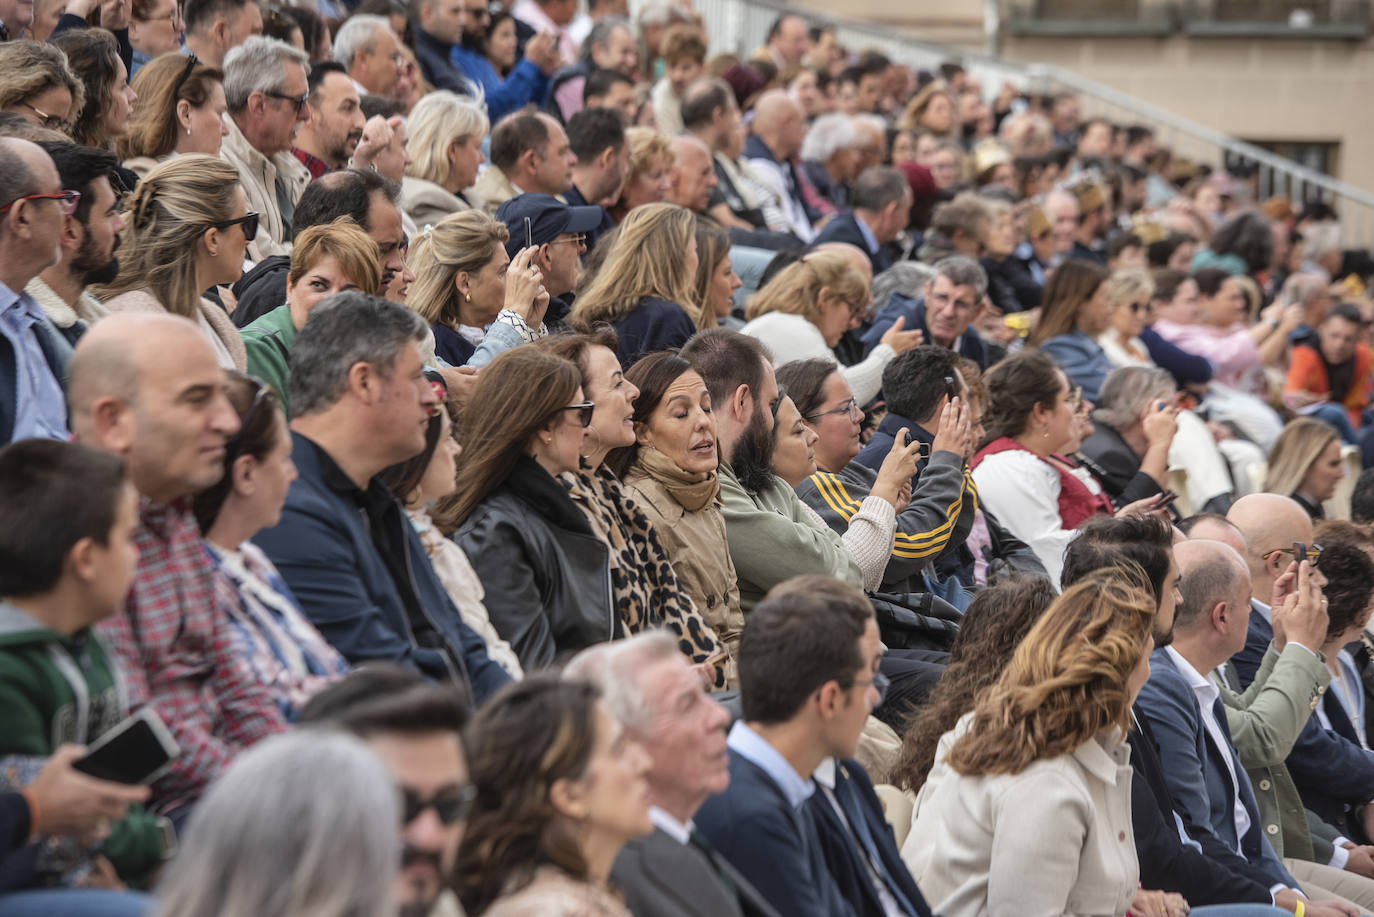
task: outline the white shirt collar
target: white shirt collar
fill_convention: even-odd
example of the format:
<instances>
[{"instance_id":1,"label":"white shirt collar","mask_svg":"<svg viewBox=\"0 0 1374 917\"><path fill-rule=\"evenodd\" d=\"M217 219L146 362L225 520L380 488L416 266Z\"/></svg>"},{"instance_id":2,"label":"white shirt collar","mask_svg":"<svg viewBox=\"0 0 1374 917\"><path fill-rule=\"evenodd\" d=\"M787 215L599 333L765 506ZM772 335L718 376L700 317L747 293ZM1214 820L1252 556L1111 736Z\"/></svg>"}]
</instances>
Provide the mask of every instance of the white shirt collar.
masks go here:
<instances>
[{"instance_id":1,"label":"white shirt collar","mask_svg":"<svg viewBox=\"0 0 1374 917\"><path fill-rule=\"evenodd\" d=\"M727 738L728 747L744 758L762 769L782 791L785 797L795 811L815 792L814 780L802 777L782 755L743 721L739 720L734 724Z\"/></svg>"},{"instance_id":2,"label":"white shirt collar","mask_svg":"<svg viewBox=\"0 0 1374 917\"><path fill-rule=\"evenodd\" d=\"M832 757L826 757L813 772L812 777L815 782L828 789L834 791L837 782L836 775L836 760Z\"/></svg>"},{"instance_id":3,"label":"white shirt collar","mask_svg":"<svg viewBox=\"0 0 1374 917\"><path fill-rule=\"evenodd\" d=\"M649 810L650 819L654 825L663 831L680 844L685 845L689 843L690 835L693 825L690 821L685 825L677 820L672 814L657 806L651 806Z\"/></svg>"}]
</instances>

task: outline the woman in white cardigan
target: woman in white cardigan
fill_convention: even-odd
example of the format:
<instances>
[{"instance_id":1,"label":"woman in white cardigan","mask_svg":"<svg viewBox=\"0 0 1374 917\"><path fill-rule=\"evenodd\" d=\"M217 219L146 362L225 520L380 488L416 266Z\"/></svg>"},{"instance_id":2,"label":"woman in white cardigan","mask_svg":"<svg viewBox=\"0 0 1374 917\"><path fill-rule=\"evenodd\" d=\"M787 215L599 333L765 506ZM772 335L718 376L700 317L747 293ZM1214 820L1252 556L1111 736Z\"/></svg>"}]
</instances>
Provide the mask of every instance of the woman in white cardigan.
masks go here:
<instances>
[{"instance_id":1,"label":"woman in white cardigan","mask_svg":"<svg viewBox=\"0 0 1374 917\"><path fill-rule=\"evenodd\" d=\"M746 305L747 323L742 331L763 341L771 350L776 367L801 359L826 358L835 361L832 349L869 303L869 284L845 254L831 251L812 252L785 268L749 299ZM883 369L898 354L921 344L921 334L915 331L903 331L901 321L893 325L864 360L841 370L860 406L874 399L880 390Z\"/></svg>"},{"instance_id":2,"label":"woman in white cardigan","mask_svg":"<svg viewBox=\"0 0 1374 917\"><path fill-rule=\"evenodd\" d=\"M1127 914L1138 890L1138 864L1132 827L1130 750L1124 740L1134 699L1148 678L1154 598L1144 573L1132 567L1100 571L1067 590L1032 627L998 681L980 695L976 708L941 738L934 765L916 800L911 831L901 854L926 896L944 917L1013 914L1029 917Z\"/></svg>"}]
</instances>

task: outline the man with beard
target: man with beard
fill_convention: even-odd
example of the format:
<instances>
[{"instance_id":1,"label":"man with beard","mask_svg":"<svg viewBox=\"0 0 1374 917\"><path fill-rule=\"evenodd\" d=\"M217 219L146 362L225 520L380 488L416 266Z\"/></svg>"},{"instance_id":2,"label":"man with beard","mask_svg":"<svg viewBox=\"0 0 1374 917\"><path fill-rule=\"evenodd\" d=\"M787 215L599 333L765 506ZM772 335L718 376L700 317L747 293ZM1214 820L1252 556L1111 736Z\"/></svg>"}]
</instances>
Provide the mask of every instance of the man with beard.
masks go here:
<instances>
[{"instance_id":1,"label":"man with beard","mask_svg":"<svg viewBox=\"0 0 1374 917\"><path fill-rule=\"evenodd\" d=\"M540 105L548 93L549 78L561 64L554 33L538 33L525 42L524 57L518 59L510 73L503 79L484 54L483 45L491 19L486 0L460 0L461 39L450 51L450 61L468 79L482 86L491 122L532 102Z\"/></svg>"},{"instance_id":2,"label":"man with beard","mask_svg":"<svg viewBox=\"0 0 1374 917\"><path fill-rule=\"evenodd\" d=\"M111 281L117 276L119 264L116 255L125 221L120 212L120 195L116 192L118 160L113 152L54 141L40 144L54 161L63 188L78 192L81 197L74 212L64 217L61 241L61 260L46 269L26 285L25 290L39 305L52 323L73 347L91 323L109 314L98 300L85 290L89 286Z\"/></svg>"},{"instance_id":3,"label":"man with beard","mask_svg":"<svg viewBox=\"0 0 1374 917\"><path fill-rule=\"evenodd\" d=\"M468 718L464 699L455 688L431 684L409 670L382 664L366 666L320 692L302 709L297 721L305 726L341 727L360 737L391 771L404 799L403 821L400 829L403 846L401 868L395 885L399 917L424 917L445 910L437 905L445 886L444 878L452 872L473 797L460 733Z\"/></svg>"},{"instance_id":4,"label":"man with beard","mask_svg":"<svg viewBox=\"0 0 1374 917\"><path fill-rule=\"evenodd\" d=\"M392 139L391 130L385 118L377 117L368 122L363 113L360 96L342 65L334 62L321 62L312 66L308 79L308 119L297 131L291 152L310 172L312 179L318 179L327 172L351 166L365 170L372 165L375 155L385 149Z\"/></svg>"},{"instance_id":5,"label":"man with beard","mask_svg":"<svg viewBox=\"0 0 1374 917\"><path fill-rule=\"evenodd\" d=\"M780 397L769 352L758 340L728 329L716 328L700 332L687 342L680 353L704 379L716 418L722 505L731 557L736 567L743 611L747 615L773 586L794 576L812 573L829 574L861 589L864 578L837 533L814 520L789 485L772 472L773 426Z\"/></svg>"}]
</instances>

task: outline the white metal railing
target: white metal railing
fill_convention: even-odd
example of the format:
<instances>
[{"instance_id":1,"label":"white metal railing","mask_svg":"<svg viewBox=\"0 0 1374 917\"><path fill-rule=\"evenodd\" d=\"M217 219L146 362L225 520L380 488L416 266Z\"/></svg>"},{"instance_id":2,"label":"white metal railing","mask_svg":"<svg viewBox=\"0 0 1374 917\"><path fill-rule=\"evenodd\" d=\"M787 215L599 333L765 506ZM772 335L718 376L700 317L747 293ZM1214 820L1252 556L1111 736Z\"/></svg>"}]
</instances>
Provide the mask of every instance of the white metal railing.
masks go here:
<instances>
[{"instance_id":1,"label":"white metal railing","mask_svg":"<svg viewBox=\"0 0 1374 917\"><path fill-rule=\"evenodd\" d=\"M977 79L991 98L1008 81L1031 93L1074 92L1079 96L1085 114L1101 114L1118 123L1145 124L1155 129L1160 140L1180 156L1217 166L1245 158L1258 165L1259 199L1282 193L1295 203L1317 199L1333 204L1341 218L1344 244L1350 247L1374 248L1374 195L1296 162L1160 108L1131 95L1051 64L1017 62L924 40L904 28L856 21L772 0L692 0L707 25L713 53L730 52L746 57L763 42L770 24L781 12L797 12L812 21L834 24L840 41L850 49L876 48L894 60L918 68L932 70L945 61L957 60ZM996 16L984 22L995 33ZM985 6L995 12L995 1Z\"/></svg>"}]
</instances>

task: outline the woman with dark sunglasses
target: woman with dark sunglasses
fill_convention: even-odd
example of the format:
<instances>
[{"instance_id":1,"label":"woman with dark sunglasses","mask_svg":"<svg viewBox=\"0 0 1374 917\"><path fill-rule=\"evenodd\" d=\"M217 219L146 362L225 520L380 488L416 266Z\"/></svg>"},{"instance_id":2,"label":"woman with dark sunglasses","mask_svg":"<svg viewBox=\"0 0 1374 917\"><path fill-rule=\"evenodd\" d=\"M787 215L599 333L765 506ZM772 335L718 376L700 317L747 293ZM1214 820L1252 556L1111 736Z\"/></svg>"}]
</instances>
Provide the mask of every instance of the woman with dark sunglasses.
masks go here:
<instances>
[{"instance_id":1,"label":"woman with dark sunglasses","mask_svg":"<svg viewBox=\"0 0 1374 917\"><path fill-rule=\"evenodd\" d=\"M596 406L584 396L579 369L570 361L528 344L505 352L483 369L461 421L458 439L464 445L457 466L458 489L434 507L433 519L442 532L452 533L481 580L492 625L515 650L526 673L549 666L560 653L624 636L625 630L612 593L610 551L557 478L577 471Z\"/></svg>"},{"instance_id":2,"label":"woman with dark sunglasses","mask_svg":"<svg viewBox=\"0 0 1374 917\"><path fill-rule=\"evenodd\" d=\"M196 154L176 157L152 169L126 203L126 224L119 248L119 273L114 281L95 290L110 311L171 312L196 321L215 349L220 365L242 371L246 368L246 351L240 335L224 308L200 295L210 287L232 285L241 275L246 249L257 231L258 214L249 212L236 170L216 157Z\"/></svg>"},{"instance_id":3,"label":"woman with dark sunglasses","mask_svg":"<svg viewBox=\"0 0 1374 917\"><path fill-rule=\"evenodd\" d=\"M258 379L232 372L225 391L239 418L240 430L227 442L222 480L196 497L193 508L202 533L204 548L216 573L216 589L228 611L235 641L257 680L267 688L287 719L294 719L296 712L315 692L348 672L349 665L305 616L292 593L270 560L250 540L259 530L276 525L291 483L298 476L291 458L292 442L274 390Z\"/></svg>"}]
</instances>

